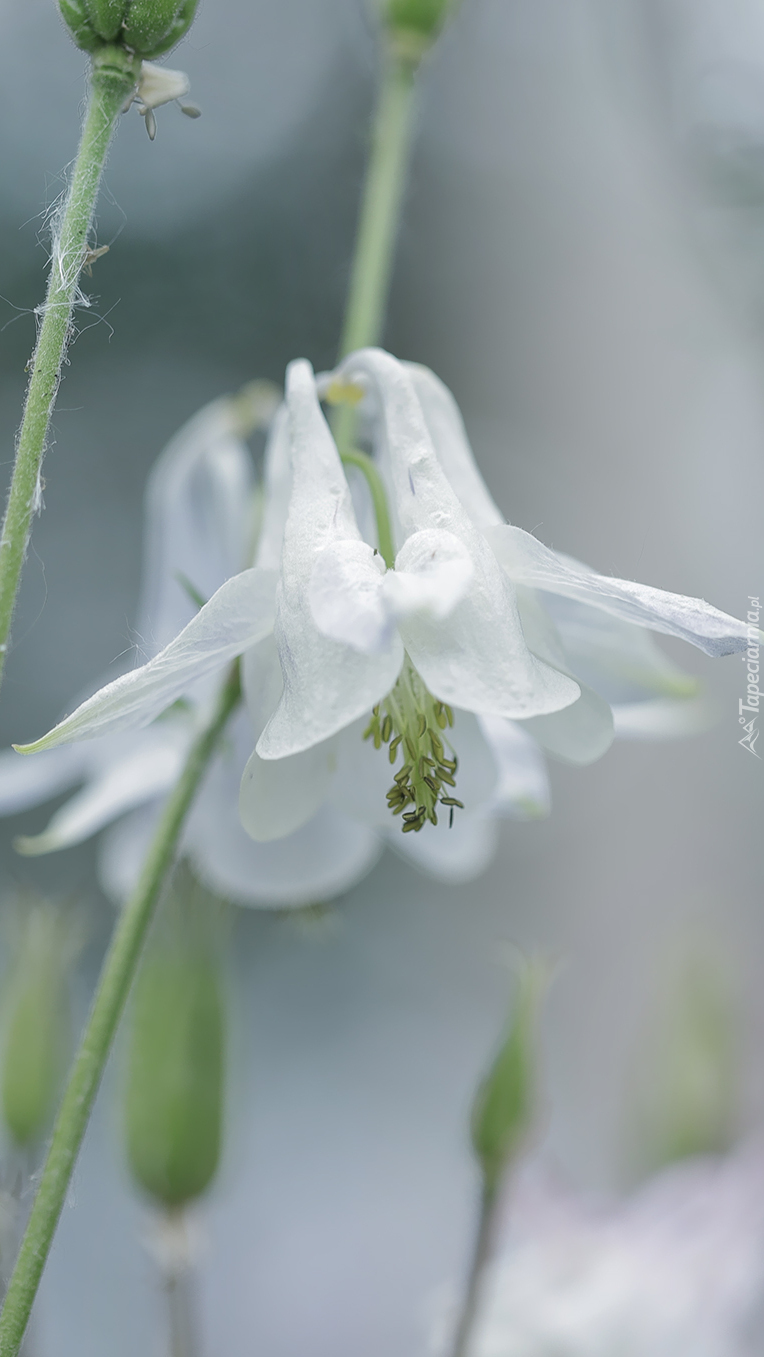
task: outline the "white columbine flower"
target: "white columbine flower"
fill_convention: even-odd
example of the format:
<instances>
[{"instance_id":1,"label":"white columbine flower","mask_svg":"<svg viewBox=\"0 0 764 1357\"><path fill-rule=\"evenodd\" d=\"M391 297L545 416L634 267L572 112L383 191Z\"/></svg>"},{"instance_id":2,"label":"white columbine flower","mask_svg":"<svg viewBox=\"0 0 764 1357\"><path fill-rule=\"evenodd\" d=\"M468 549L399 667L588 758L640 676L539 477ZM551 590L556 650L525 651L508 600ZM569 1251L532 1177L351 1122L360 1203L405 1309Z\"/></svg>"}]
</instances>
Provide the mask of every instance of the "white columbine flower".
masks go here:
<instances>
[{"instance_id":1,"label":"white columbine flower","mask_svg":"<svg viewBox=\"0 0 764 1357\"><path fill-rule=\"evenodd\" d=\"M764 1295L764 1160L759 1152L748 1150L726 1159L687 1161L660 1174L620 1205L599 1210L546 1184L527 1184L515 1200L507 1248L488 1274L483 1307L470 1348L473 1357L665 1357L752 1357L760 1351L754 1326ZM437 1340L437 1352L448 1345Z\"/></svg>"},{"instance_id":2,"label":"white columbine flower","mask_svg":"<svg viewBox=\"0 0 764 1357\"><path fill-rule=\"evenodd\" d=\"M239 799L242 822L252 839L272 846L332 809L392 840L401 851L447 880L466 880L483 867L493 851L495 815L544 813L547 794L539 747L573 762L588 762L604 753L619 726L624 734L651 735L692 729L700 720L694 685L662 656L643 628L681 637L714 656L746 647L746 626L702 601L599 575L504 522L477 471L455 402L432 372L367 349L318 382L304 360L289 366L285 404L276 418L268 450L265 518L254 566L228 580L172 642L142 667L106 686L24 753L146 726L178 699L241 655L251 743ZM365 394L361 414L390 510L394 560L384 561L363 485L351 487L320 406L320 396L349 387Z\"/></svg>"},{"instance_id":3,"label":"white columbine flower","mask_svg":"<svg viewBox=\"0 0 764 1357\"><path fill-rule=\"evenodd\" d=\"M242 402L223 398L205 407L175 436L154 467L147 489L144 582L137 630L141 655L159 653L199 611L192 594L209 597L252 556L257 501L250 455L239 434ZM191 743L213 695L215 685L204 679L189 686L184 699L141 732L114 732L79 744L65 745L26 761L11 750L0 754L0 814L15 814L82 782L82 788L56 812L43 834L18 841L23 852L35 854L73 846L105 828L99 847L99 876L106 892L121 901L134 885L166 794L177 779ZM345 889L372 867L380 852L377 837L370 829L327 807L312 823L278 844L256 844L243 832L238 815L239 783L252 746L251 727L244 711L231 722L224 746L209 771L189 822L183 845L199 876L213 889L246 905L300 905ZM270 394L256 385L249 395L247 421L269 417Z\"/></svg>"}]
</instances>

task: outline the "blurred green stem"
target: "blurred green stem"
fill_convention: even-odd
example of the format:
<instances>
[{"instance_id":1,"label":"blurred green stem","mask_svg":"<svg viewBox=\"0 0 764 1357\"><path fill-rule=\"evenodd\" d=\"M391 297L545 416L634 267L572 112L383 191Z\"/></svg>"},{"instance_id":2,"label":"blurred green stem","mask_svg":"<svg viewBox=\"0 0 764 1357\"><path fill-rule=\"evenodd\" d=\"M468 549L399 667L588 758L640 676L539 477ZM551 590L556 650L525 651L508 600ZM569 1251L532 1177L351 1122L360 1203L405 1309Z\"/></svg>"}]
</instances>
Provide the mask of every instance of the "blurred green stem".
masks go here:
<instances>
[{"instance_id":1,"label":"blurred green stem","mask_svg":"<svg viewBox=\"0 0 764 1357\"><path fill-rule=\"evenodd\" d=\"M167 1263L162 1269L162 1284L166 1302L169 1344L168 1349L169 1357L198 1357L200 1348L198 1341L198 1325L195 1312L193 1271L190 1257L186 1246L185 1256ZM182 1209L167 1212L167 1222L173 1235L186 1240L187 1223Z\"/></svg>"},{"instance_id":2,"label":"blurred green stem","mask_svg":"<svg viewBox=\"0 0 764 1357\"><path fill-rule=\"evenodd\" d=\"M15 1357L18 1353L110 1049L138 964L145 938L165 881L172 866L187 813L230 715L241 699L238 661L231 670L209 723L193 744L178 782L169 797L156 830L136 889L124 908L107 951L87 1025L68 1080L30 1216L0 1316L0 1357Z\"/></svg>"},{"instance_id":3,"label":"blurred green stem","mask_svg":"<svg viewBox=\"0 0 764 1357\"><path fill-rule=\"evenodd\" d=\"M374 122L369 160L363 194L339 355L340 359L357 349L378 344L381 340L387 306L395 247L408 167L413 127L416 65L391 49L386 52ZM352 448L356 417L353 406L342 405L335 412L334 431L341 454L346 454Z\"/></svg>"},{"instance_id":4,"label":"blurred green stem","mask_svg":"<svg viewBox=\"0 0 764 1357\"><path fill-rule=\"evenodd\" d=\"M122 73L111 66L100 66L93 70L88 106L79 147L59 229L55 231L46 298L41 310L42 320L33 356L24 412L17 443L15 462L0 541L0 681L6 659L11 623L34 514L40 508L42 491L40 475L49 427L71 329L71 322L81 272L87 256L87 244L104 164L120 110L135 84L134 72Z\"/></svg>"},{"instance_id":5,"label":"blurred green stem","mask_svg":"<svg viewBox=\"0 0 764 1357\"><path fill-rule=\"evenodd\" d=\"M164 1284L168 1313L169 1335L169 1357L197 1357L198 1348L192 1301L192 1279L188 1270L167 1277Z\"/></svg>"},{"instance_id":6,"label":"blurred green stem","mask_svg":"<svg viewBox=\"0 0 764 1357\"><path fill-rule=\"evenodd\" d=\"M475 1321L478 1313L485 1273L491 1259L499 1193L496 1187L483 1186L477 1234L465 1290L459 1314L450 1357L469 1357L469 1348Z\"/></svg>"}]
</instances>

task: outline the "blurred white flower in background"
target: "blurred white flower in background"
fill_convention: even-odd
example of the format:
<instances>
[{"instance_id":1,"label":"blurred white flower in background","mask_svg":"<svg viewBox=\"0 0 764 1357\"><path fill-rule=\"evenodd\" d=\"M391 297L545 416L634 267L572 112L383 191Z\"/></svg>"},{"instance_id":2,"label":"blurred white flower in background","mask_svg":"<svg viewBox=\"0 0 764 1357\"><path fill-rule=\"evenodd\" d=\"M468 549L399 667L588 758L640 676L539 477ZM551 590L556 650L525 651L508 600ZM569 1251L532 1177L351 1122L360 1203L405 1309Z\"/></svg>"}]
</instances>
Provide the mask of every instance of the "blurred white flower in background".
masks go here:
<instances>
[{"instance_id":1,"label":"blurred white flower in background","mask_svg":"<svg viewBox=\"0 0 764 1357\"><path fill-rule=\"evenodd\" d=\"M760 1311L764 1300L764 1158L759 1147L745 1149L727 1158L698 1158L663 1171L620 1204L599 1210L541 1178L528 1175L511 1198L510 1230L505 1249L487 1276L483 1309L470 1348L471 1357L752 1357L761 1351ZM444 1351L444 1331L436 1336L434 1351Z\"/></svg>"},{"instance_id":2,"label":"blurred white flower in background","mask_svg":"<svg viewBox=\"0 0 764 1357\"><path fill-rule=\"evenodd\" d=\"M252 555L258 504L251 456L240 434L243 397L219 399L201 410L175 436L156 464L147 488L144 579L137 631L141 655L158 653L199 610L192 594L207 598ZM141 732L120 733L54 750L34 760L22 760L12 750L0 754L0 814L11 814L42 802L80 782L85 786L56 812L42 835L19 841L22 851L37 854L72 846L108 827L99 844L99 877L106 892L118 901L125 897L136 881L163 799L178 777L191 742L213 695L214 686L204 680L191 686L186 698ZM379 853L376 836L339 814L318 816L314 824L279 845L256 845L241 829L237 809L241 772L251 749L251 731L244 712L229 727L227 743L210 769L187 828L182 846L199 876L213 889L246 905L301 904L343 890L372 866ZM275 404L270 390L255 383L246 398L246 422L267 419Z\"/></svg>"},{"instance_id":3,"label":"blurred white flower in background","mask_svg":"<svg viewBox=\"0 0 764 1357\"><path fill-rule=\"evenodd\" d=\"M296 833L327 842L320 817L340 815L362 838L365 871L383 839L446 881L466 880L484 868L494 849L496 816L542 814L549 800L539 747L573 763L588 763L605 753L617 728L625 735L685 734L706 720L692 681L670 664L641 629L648 628L688 640L712 656L736 652L746 647L746 625L697 600L597 574L504 522L478 474L454 400L432 373L372 349L347 358L339 372L316 381L305 361L289 366L286 402L274 421L267 454L264 514L254 567L228 579L174 639L142 666L101 689L25 753L138 729L218 676L240 654L247 709L231 732L238 752L227 761L228 791L200 797L192 822L192 849L208 866L234 822L221 815L243 755L249 756L241 787L241 817L248 834L273 853ZM340 381L366 392L365 422L391 508L396 568L386 569L367 508L360 496L361 531L344 469L318 401ZM184 518L190 565L198 535ZM318 874L312 899L329 889ZM149 569L151 578L171 578L173 571Z\"/></svg>"}]
</instances>

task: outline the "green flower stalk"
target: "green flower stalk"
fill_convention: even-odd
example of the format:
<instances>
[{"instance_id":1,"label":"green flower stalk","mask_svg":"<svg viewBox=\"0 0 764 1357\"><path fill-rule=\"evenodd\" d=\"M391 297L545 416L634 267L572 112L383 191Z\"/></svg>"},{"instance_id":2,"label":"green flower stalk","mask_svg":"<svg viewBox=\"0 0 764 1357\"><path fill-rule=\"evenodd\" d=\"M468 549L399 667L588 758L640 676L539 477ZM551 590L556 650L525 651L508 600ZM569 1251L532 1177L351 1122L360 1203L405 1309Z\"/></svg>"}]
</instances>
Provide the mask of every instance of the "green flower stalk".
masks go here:
<instances>
[{"instance_id":1,"label":"green flower stalk","mask_svg":"<svg viewBox=\"0 0 764 1357\"><path fill-rule=\"evenodd\" d=\"M190 750L182 774L168 800L156 830L137 886L121 914L104 961L88 1020L53 1129L51 1140L30 1216L0 1316L0 1357L17 1357L106 1062L161 892L175 859L178 840L192 801L230 716L240 701L241 693L237 663L220 695L216 709Z\"/></svg>"},{"instance_id":2,"label":"green flower stalk","mask_svg":"<svg viewBox=\"0 0 764 1357\"><path fill-rule=\"evenodd\" d=\"M120 112L140 91L143 61L166 51L184 35L194 17L195 0L75 0L60 0L60 12L76 44L91 55L90 90L81 139L68 191L54 227L47 292L42 308L22 421L17 440L15 463L0 539L0 682L6 658L12 619L33 520L42 503L41 468L67 347L72 333L72 314L79 298L80 274L91 256L89 240L99 188L107 154ZM150 136L154 125L151 103L141 100Z\"/></svg>"},{"instance_id":3,"label":"green flower stalk","mask_svg":"<svg viewBox=\"0 0 764 1357\"><path fill-rule=\"evenodd\" d=\"M355 351L381 342L391 283L392 268L410 157L415 118L416 74L425 55L437 37L453 5L452 0L388 0L381 10L383 53L381 78L372 131L370 154L364 186L344 324L339 351L340 359ZM342 404L335 412L333 426L341 456L347 460L353 445L357 414L351 404Z\"/></svg>"},{"instance_id":4,"label":"green flower stalk","mask_svg":"<svg viewBox=\"0 0 764 1357\"><path fill-rule=\"evenodd\" d=\"M478 1090L473 1107L471 1125L472 1143L482 1174L481 1203L477 1235L464 1298L458 1319L451 1357L467 1357L470 1338L478 1311L484 1274L491 1257L497 1210L505 1177L531 1131L535 1108L536 1034L539 1001L546 983L546 971L539 963L525 963L518 980L518 992L502 1043L492 1065Z\"/></svg>"}]
</instances>

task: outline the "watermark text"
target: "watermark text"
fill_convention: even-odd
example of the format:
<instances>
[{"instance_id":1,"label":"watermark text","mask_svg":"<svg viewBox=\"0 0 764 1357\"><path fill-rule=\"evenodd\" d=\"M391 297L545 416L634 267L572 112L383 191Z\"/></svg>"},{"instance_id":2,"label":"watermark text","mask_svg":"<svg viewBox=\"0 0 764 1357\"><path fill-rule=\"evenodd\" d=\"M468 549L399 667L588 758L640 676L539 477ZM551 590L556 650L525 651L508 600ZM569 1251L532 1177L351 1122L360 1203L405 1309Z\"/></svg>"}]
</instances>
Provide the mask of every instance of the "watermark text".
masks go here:
<instances>
[{"instance_id":1,"label":"watermark text","mask_svg":"<svg viewBox=\"0 0 764 1357\"><path fill-rule=\"evenodd\" d=\"M760 732L758 725L760 710L761 691L759 685L760 663L760 643L759 620L761 611L760 598L749 595L746 618L747 626L747 648L741 657L747 666L746 677L746 696L739 699L739 723L744 729L743 737L737 742L745 749L758 758L762 757L755 748Z\"/></svg>"}]
</instances>

